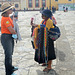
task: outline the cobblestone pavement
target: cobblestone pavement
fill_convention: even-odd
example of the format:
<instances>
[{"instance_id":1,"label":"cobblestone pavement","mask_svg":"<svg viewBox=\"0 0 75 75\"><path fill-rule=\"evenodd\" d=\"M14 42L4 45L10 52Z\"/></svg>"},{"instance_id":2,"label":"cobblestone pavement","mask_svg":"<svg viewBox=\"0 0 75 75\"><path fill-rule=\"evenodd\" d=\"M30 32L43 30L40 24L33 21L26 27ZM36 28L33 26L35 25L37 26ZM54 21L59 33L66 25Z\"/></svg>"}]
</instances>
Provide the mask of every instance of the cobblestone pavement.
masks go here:
<instances>
[{"instance_id":1,"label":"cobblestone pavement","mask_svg":"<svg viewBox=\"0 0 75 75\"><path fill-rule=\"evenodd\" d=\"M51 72L47 74L48 73L43 73L42 71L45 67L40 66L39 64L34 61L34 54L35 52L33 48L32 49L31 40L31 36L30 38L31 30L30 21L32 16L37 16L36 21L34 21L38 24L40 23L41 19L41 13L40 15L39 11L29 11L25 12L19 12L19 18L18 22L20 31L22 37L22 41L19 42L19 40L17 44L15 42L15 47L13 57L13 65L17 66L19 69L19 70L15 72L18 75L64 75L62 74L67 75L75 75L75 62L74 64L75 60L75 28L74 30L75 26L75 20L74 22L75 18L75 11L64 12L62 11L57 11L54 15L56 19L58 24L57 24L61 30L61 36L55 43L55 48L57 59L53 61L53 62L52 66L55 71L51 71ZM4 53L3 49L1 45L1 42L0 44L0 75L5 75L4 60ZM55 72L56 70L56 74Z\"/></svg>"}]
</instances>

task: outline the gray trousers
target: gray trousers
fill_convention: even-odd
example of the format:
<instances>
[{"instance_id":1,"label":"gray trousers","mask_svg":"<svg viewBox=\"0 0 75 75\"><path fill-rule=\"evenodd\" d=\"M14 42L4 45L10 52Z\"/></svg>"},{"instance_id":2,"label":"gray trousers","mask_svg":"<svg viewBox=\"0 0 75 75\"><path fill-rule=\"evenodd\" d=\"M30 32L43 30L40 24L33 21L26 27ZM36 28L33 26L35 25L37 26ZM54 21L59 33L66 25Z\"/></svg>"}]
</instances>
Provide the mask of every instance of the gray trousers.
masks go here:
<instances>
[{"instance_id":1,"label":"gray trousers","mask_svg":"<svg viewBox=\"0 0 75 75\"><path fill-rule=\"evenodd\" d=\"M14 48L14 39L12 38L12 34L2 34L1 37L1 43L3 47L5 56L5 67L6 75L11 75L13 73L13 69L12 66L13 68L12 63L12 56Z\"/></svg>"}]
</instances>

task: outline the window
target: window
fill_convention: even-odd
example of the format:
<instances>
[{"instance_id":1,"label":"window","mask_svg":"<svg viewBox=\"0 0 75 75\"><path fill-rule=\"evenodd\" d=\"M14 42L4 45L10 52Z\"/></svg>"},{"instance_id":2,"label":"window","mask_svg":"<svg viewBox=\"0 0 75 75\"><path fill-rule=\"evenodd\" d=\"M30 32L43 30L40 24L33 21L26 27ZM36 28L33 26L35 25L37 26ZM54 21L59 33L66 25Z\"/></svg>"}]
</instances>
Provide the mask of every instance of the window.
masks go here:
<instances>
[{"instance_id":1,"label":"window","mask_svg":"<svg viewBox=\"0 0 75 75\"><path fill-rule=\"evenodd\" d=\"M44 0L42 0L42 7L45 7L46 5L46 1Z\"/></svg>"},{"instance_id":2,"label":"window","mask_svg":"<svg viewBox=\"0 0 75 75\"><path fill-rule=\"evenodd\" d=\"M35 0L35 7L39 7L39 0Z\"/></svg>"},{"instance_id":3,"label":"window","mask_svg":"<svg viewBox=\"0 0 75 75\"><path fill-rule=\"evenodd\" d=\"M57 1L59 0L54 0Z\"/></svg>"},{"instance_id":4,"label":"window","mask_svg":"<svg viewBox=\"0 0 75 75\"><path fill-rule=\"evenodd\" d=\"M32 0L29 0L29 7L32 7Z\"/></svg>"},{"instance_id":5,"label":"window","mask_svg":"<svg viewBox=\"0 0 75 75\"><path fill-rule=\"evenodd\" d=\"M19 7L18 4L15 4L15 7L18 8Z\"/></svg>"},{"instance_id":6,"label":"window","mask_svg":"<svg viewBox=\"0 0 75 75\"><path fill-rule=\"evenodd\" d=\"M67 0L70 1L72 0Z\"/></svg>"}]
</instances>

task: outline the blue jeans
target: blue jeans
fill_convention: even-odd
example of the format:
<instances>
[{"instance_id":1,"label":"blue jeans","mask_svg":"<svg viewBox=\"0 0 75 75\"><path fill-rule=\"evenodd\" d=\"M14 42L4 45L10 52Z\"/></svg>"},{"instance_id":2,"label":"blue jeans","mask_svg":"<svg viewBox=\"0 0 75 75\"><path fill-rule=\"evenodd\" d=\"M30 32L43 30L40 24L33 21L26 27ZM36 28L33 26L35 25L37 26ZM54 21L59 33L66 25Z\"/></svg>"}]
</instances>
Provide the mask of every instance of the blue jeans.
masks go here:
<instances>
[{"instance_id":1,"label":"blue jeans","mask_svg":"<svg viewBox=\"0 0 75 75\"><path fill-rule=\"evenodd\" d=\"M12 57L14 46L14 39L12 38L12 34L2 34L1 37L1 43L3 47L5 55L5 67L6 75L11 75L13 73L13 69L12 66L13 68L12 63Z\"/></svg>"}]
</instances>

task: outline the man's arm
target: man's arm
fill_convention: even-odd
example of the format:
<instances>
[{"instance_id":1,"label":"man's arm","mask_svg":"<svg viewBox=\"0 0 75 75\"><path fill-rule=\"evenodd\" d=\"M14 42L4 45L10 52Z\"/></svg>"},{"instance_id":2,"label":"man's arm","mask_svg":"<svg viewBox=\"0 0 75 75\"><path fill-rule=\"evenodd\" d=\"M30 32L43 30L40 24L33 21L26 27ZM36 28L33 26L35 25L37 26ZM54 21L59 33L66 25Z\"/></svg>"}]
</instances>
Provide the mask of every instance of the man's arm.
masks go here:
<instances>
[{"instance_id":1,"label":"man's arm","mask_svg":"<svg viewBox=\"0 0 75 75\"><path fill-rule=\"evenodd\" d=\"M8 26L10 27L7 27L9 31L13 34L16 34L15 30L11 27L13 26Z\"/></svg>"}]
</instances>

